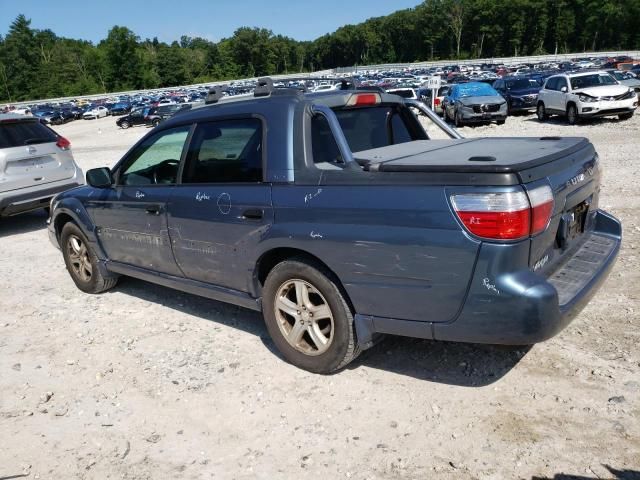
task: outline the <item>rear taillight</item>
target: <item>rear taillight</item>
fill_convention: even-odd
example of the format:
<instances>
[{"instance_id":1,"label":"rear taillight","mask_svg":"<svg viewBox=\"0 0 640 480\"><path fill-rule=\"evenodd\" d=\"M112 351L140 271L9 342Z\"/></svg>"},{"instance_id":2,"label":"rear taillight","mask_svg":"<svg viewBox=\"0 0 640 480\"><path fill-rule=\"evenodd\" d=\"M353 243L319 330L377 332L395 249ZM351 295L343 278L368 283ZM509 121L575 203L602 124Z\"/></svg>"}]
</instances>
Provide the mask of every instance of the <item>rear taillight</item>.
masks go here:
<instances>
[{"instance_id":1,"label":"rear taillight","mask_svg":"<svg viewBox=\"0 0 640 480\"><path fill-rule=\"evenodd\" d=\"M434 100L434 104L435 106L439 106L441 102L442 101L438 98L435 98Z\"/></svg>"},{"instance_id":2,"label":"rear taillight","mask_svg":"<svg viewBox=\"0 0 640 480\"><path fill-rule=\"evenodd\" d=\"M532 217L531 222L531 235L534 235L546 230L551 218L554 203L553 198L553 193L551 189L548 185L545 185L528 191L529 198L531 206Z\"/></svg>"},{"instance_id":3,"label":"rear taillight","mask_svg":"<svg viewBox=\"0 0 640 480\"><path fill-rule=\"evenodd\" d=\"M65 151L70 149L71 145L70 141L65 138L66 137L58 136L58 140L57 140L56 144L61 150L65 150Z\"/></svg>"},{"instance_id":4,"label":"rear taillight","mask_svg":"<svg viewBox=\"0 0 640 480\"><path fill-rule=\"evenodd\" d=\"M553 193L548 184L528 191L497 193L487 193L459 194L451 196L451 203L458 217L468 231L478 237L497 240L515 240L538 234L546 229L549 224L553 208Z\"/></svg>"},{"instance_id":5,"label":"rear taillight","mask_svg":"<svg viewBox=\"0 0 640 480\"><path fill-rule=\"evenodd\" d=\"M471 194L460 194L451 196L451 201L454 209L459 218L469 232L479 237L500 240L512 240L527 237L530 231L531 217L529 200L524 192L518 192Z\"/></svg>"}]
</instances>

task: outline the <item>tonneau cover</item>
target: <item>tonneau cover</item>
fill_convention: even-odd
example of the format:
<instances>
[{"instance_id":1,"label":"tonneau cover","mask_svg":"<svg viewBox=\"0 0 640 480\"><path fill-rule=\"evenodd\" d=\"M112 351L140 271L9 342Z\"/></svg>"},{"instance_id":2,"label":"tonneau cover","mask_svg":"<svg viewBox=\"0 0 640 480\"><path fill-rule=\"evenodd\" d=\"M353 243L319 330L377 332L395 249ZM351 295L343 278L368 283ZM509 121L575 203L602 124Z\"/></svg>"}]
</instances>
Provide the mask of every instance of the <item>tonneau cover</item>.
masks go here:
<instances>
[{"instance_id":1,"label":"tonneau cover","mask_svg":"<svg viewBox=\"0 0 640 480\"><path fill-rule=\"evenodd\" d=\"M420 140L352 153L355 160L368 171L393 172L457 172L480 173L513 173L536 167L570 155L588 146L588 139L580 137L492 137L484 138L442 140Z\"/></svg>"}]
</instances>

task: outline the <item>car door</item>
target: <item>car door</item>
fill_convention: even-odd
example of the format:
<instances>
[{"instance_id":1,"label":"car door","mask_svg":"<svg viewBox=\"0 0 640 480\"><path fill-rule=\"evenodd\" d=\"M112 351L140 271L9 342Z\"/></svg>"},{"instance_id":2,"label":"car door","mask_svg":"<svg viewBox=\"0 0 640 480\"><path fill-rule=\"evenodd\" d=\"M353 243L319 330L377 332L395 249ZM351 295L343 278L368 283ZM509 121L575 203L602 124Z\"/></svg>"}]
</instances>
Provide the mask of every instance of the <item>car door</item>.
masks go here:
<instances>
[{"instance_id":1,"label":"car door","mask_svg":"<svg viewBox=\"0 0 640 480\"><path fill-rule=\"evenodd\" d=\"M544 91L543 100L544 98L545 109L548 111L554 111L558 109L559 102L558 95L559 94L557 86L558 81L560 77L552 77L547 80L543 89Z\"/></svg>"},{"instance_id":2,"label":"car door","mask_svg":"<svg viewBox=\"0 0 640 480\"><path fill-rule=\"evenodd\" d=\"M137 110L132 110L130 114L129 115L129 120L132 125L138 125L144 123L144 115L143 110L139 109L135 109Z\"/></svg>"},{"instance_id":3,"label":"car door","mask_svg":"<svg viewBox=\"0 0 640 480\"><path fill-rule=\"evenodd\" d=\"M196 126L186 155L181 182L172 193L168 203L168 224L176 260L184 274L188 278L242 291L249 291L252 274L256 261L256 247L273 222L270 184L263 183L264 128L261 119L248 117L201 123Z\"/></svg>"},{"instance_id":4,"label":"car door","mask_svg":"<svg viewBox=\"0 0 640 480\"><path fill-rule=\"evenodd\" d=\"M110 260L173 275L181 275L173 257L167 225L166 205L170 192L175 187L179 166L190 130L190 126L183 126L161 131L146 137L129 151L114 172L115 186L100 190L87 201L86 207L95 224L98 239Z\"/></svg>"},{"instance_id":5,"label":"car door","mask_svg":"<svg viewBox=\"0 0 640 480\"><path fill-rule=\"evenodd\" d=\"M569 87L566 77L558 77L556 97L557 98L555 109L561 112L566 112L567 99L568 95Z\"/></svg>"}]
</instances>

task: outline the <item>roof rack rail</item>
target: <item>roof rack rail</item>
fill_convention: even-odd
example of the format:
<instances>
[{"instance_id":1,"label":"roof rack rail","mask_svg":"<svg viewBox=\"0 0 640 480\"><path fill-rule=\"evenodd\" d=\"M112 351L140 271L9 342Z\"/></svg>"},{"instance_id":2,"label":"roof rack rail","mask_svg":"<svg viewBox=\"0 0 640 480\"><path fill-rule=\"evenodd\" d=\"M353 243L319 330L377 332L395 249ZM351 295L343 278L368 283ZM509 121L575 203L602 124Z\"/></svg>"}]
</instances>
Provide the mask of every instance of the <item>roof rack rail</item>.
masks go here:
<instances>
[{"instance_id":1,"label":"roof rack rail","mask_svg":"<svg viewBox=\"0 0 640 480\"><path fill-rule=\"evenodd\" d=\"M257 80L257 85L254 90L254 97L262 97L271 95L275 89L273 81L270 77L262 77Z\"/></svg>"},{"instance_id":2,"label":"roof rack rail","mask_svg":"<svg viewBox=\"0 0 640 480\"><path fill-rule=\"evenodd\" d=\"M224 95L223 90L225 86L218 85L211 88L209 91L205 100L206 105L218 103L218 102Z\"/></svg>"},{"instance_id":3,"label":"roof rack rail","mask_svg":"<svg viewBox=\"0 0 640 480\"><path fill-rule=\"evenodd\" d=\"M301 92L305 93L309 91L304 83L301 88L291 87L285 87L283 88L275 86L272 77L262 77L257 80L257 85L254 91L254 96L259 97L268 96L274 94L297 94ZM277 80L282 83L316 81L328 81L338 83L339 81L341 85L339 90L355 90L358 88L356 80L352 77L337 78L315 77L287 77L289 78Z\"/></svg>"}]
</instances>

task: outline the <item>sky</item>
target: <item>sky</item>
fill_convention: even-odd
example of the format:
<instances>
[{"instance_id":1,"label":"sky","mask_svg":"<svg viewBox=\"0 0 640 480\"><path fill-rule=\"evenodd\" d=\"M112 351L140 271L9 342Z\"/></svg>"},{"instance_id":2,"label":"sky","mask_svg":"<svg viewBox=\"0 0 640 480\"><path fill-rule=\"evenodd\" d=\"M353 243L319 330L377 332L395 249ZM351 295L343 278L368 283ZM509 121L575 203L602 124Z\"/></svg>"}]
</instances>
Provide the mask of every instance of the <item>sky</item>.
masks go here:
<instances>
[{"instance_id":1,"label":"sky","mask_svg":"<svg viewBox=\"0 0 640 480\"><path fill-rule=\"evenodd\" d=\"M128 27L142 39L155 37L169 43L185 35L193 37L197 36L213 41L232 36L233 32L241 26L260 27L299 40L312 40L347 24L359 23L369 18L388 14L397 10L416 6L421 2L417 0L315 0L311 1L291 0L184 0L180 1L156 0L152 2L137 0L0 0L0 34L6 35L12 21L21 13L32 20L31 27L37 29L51 29L57 36L87 40L97 43L106 37L109 29L115 25Z\"/></svg>"}]
</instances>

